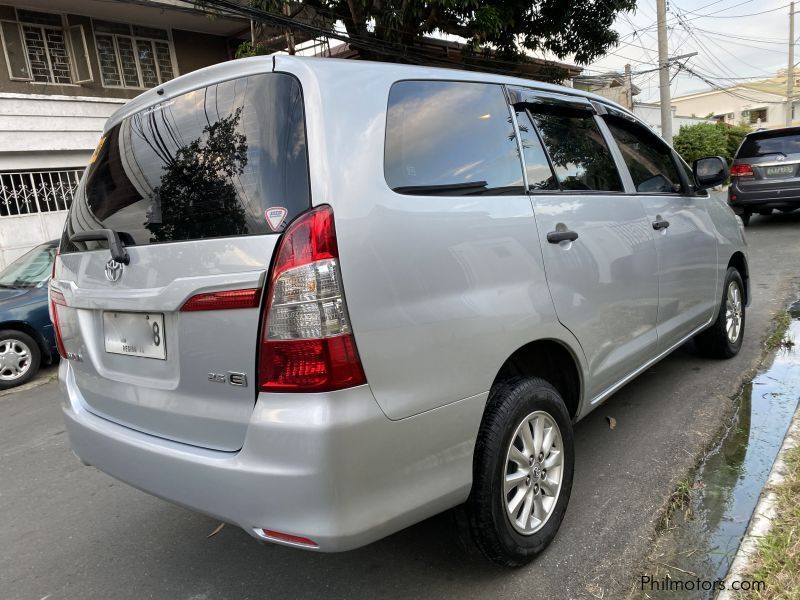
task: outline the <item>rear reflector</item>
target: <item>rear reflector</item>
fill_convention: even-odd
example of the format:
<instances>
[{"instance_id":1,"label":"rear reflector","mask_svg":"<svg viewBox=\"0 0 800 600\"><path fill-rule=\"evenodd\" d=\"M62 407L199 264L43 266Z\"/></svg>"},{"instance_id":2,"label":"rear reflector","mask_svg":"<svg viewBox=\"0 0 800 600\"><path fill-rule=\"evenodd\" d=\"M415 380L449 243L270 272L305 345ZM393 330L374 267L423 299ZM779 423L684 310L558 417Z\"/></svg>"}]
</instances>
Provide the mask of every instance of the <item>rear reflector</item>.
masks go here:
<instances>
[{"instance_id":1,"label":"rear reflector","mask_svg":"<svg viewBox=\"0 0 800 600\"><path fill-rule=\"evenodd\" d=\"M280 392L307 391L311 392L335 390L362 384L365 380L352 333L338 336L319 339L299 340L272 340L265 342L261 356L260 369L263 390Z\"/></svg>"},{"instance_id":2,"label":"rear reflector","mask_svg":"<svg viewBox=\"0 0 800 600\"><path fill-rule=\"evenodd\" d=\"M270 530L262 529L263 535L268 538L276 540L309 547L314 548L319 548L318 544L312 540L307 538Z\"/></svg>"},{"instance_id":3,"label":"rear reflector","mask_svg":"<svg viewBox=\"0 0 800 600\"><path fill-rule=\"evenodd\" d=\"M332 208L328 206L320 206L305 213L288 226L280 241L270 276L259 357L259 381L261 391L278 392L316 392L331 391L364 384L366 380L353 336L343 290Z\"/></svg>"},{"instance_id":4,"label":"rear reflector","mask_svg":"<svg viewBox=\"0 0 800 600\"><path fill-rule=\"evenodd\" d=\"M251 308L256 308L260 305L261 288L252 288L254 289L233 290L199 294L192 297L179 309L183 312Z\"/></svg>"},{"instance_id":5,"label":"rear reflector","mask_svg":"<svg viewBox=\"0 0 800 600\"><path fill-rule=\"evenodd\" d=\"M751 177L755 175L750 164L735 164L730 167L730 177Z\"/></svg>"}]
</instances>

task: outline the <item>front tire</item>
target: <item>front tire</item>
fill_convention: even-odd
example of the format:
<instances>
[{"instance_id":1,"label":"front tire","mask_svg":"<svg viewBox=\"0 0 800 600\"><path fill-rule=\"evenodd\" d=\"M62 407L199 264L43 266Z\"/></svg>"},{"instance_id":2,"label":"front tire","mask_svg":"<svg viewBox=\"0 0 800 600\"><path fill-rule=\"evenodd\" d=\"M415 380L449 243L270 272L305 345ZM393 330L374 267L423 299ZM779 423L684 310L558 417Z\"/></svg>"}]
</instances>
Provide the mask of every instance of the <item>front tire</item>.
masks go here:
<instances>
[{"instance_id":1,"label":"front tire","mask_svg":"<svg viewBox=\"0 0 800 600\"><path fill-rule=\"evenodd\" d=\"M553 540L563 519L570 497L574 468L574 447L571 421L564 402L556 389L543 379L530 377L515 377L495 385L491 391L475 447L473 487L466 505L467 520L471 538L485 557L503 566L516 567L528 563Z\"/></svg>"},{"instance_id":2,"label":"front tire","mask_svg":"<svg viewBox=\"0 0 800 600\"><path fill-rule=\"evenodd\" d=\"M0 330L0 391L26 383L32 379L39 370L41 358L41 351L35 340L26 333L15 330Z\"/></svg>"},{"instance_id":3,"label":"front tire","mask_svg":"<svg viewBox=\"0 0 800 600\"><path fill-rule=\"evenodd\" d=\"M737 355L742 345L745 327L745 315L744 285L739 271L733 267L729 267L726 274L721 303L716 321L707 329L694 337L696 346L700 353L708 357L727 359Z\"/></svg>"}]
</instances>

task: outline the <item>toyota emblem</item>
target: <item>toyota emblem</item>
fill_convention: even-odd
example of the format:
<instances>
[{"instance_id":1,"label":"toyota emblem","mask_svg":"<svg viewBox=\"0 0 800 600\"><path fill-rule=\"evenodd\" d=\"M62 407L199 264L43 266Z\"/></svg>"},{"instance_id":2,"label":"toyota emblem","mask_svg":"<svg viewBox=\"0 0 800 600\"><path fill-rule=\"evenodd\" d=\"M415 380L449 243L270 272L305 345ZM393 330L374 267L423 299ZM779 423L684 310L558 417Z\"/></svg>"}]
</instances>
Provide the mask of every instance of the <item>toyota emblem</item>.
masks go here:
<instances>
[{"instance_id":1,"label":"toyota emblem","mask_svg":"<svg viewBox=\"0 0 800 600\"><path fill-rule=\"evenodd\" d=\"M112 258L107 263L105 269L105 275L107 279L111 282L115 282L119 280L122 274L123 270L123 264L117 261Z\"/></svg>"}]
</instances>

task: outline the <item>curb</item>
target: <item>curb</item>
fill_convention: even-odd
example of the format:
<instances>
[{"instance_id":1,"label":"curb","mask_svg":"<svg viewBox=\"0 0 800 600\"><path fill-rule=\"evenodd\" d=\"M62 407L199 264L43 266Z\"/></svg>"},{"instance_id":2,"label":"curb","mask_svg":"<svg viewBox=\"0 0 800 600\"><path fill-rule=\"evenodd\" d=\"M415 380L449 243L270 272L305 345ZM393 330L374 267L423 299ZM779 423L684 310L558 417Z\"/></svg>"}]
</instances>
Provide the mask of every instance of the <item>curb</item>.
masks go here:
<instances>
[{"instance_id":1,"label":"curb","mask_svg":"<svg viewBox=\"0 0 800 600\"><path fill-rule=\"evenodd\" d=\"M725 589L715 596L715 600L734 600L739 597L729 586L734 581L741 581L747 578L746 574L751 564L751 559L757 552L760 539L768 533L776 516L776 507L777 497L774 489L784 481L787 467L784 458L788 451L800 445L800 406L795 413L779 452L774 462L758 503L755 508L749 525L725 579Z\"/></svg>"}]
</instances>

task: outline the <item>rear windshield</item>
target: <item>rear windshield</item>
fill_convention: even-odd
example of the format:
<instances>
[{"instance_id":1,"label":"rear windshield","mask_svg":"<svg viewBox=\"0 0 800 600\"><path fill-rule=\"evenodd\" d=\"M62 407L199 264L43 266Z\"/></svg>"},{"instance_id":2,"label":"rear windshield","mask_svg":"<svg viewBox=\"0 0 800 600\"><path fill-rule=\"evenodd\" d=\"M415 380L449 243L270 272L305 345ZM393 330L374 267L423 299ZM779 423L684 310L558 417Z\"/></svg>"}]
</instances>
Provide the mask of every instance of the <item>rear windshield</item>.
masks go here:
<instances>
[{"instance_id":1,"label":"rear windshield","mask_svg":"<svg viewBox=\"0 0 800 600\"><path fill-rule=\"evenodd\" d=\"M751 135L745 137L739 150L735 158L753 158L761 156L800 154L800 133L796 132L781 134L767 134L769 137L757 134Z\"/></svg>"},{"instance_id":2,"label":"rear windshield","mask_svg":"<svg viewBox=\"0 0 800 600\"><path fill-rule=\"evenodd\" d=\"M303 102L299 82L288 74L268 73L222 82L169 99L123 120L102 137L75 196L62 239L62 252L99 248L99 242L69 243L69 237L77 232L98 229L113 229L137 245L280 232L292 218L310 206L310 196Z\"/></svg>"}]
</instances>

